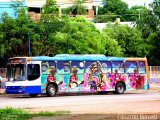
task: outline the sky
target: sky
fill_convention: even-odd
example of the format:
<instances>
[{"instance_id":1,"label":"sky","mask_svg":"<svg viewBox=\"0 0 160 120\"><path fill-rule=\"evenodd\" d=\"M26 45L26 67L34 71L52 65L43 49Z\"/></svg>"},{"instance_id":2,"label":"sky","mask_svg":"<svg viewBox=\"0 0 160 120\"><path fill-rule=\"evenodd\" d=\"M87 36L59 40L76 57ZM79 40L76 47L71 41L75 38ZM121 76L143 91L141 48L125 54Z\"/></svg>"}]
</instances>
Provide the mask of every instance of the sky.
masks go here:
<instances>
[{"instance_id":1,"label":"sky","mask_svg":"<svg viewBox=\"0 0 160 120\"><path fill-rule=\"evenodd\" d=\"M121 0L127 3L129 7L129 8L136 5L140 5L144 6L144 4L147 8L148 6L152 1L153 3L153 0Z\"/></svg>"},{"instance_id":2,"label":"sky","mask_svg":"<svg viewBox=\"0 0 160 120\"><path fill-rule=\"evenodd\" d=\"M144 5L148 8L150 7L148 5L152 2L154 1L152 0L121 0L127 3L130 9L132 6L138 5L139 6L144 6ZM102 2L102 0L93 0L98 3Z\"/></svg>"}]
</instances>

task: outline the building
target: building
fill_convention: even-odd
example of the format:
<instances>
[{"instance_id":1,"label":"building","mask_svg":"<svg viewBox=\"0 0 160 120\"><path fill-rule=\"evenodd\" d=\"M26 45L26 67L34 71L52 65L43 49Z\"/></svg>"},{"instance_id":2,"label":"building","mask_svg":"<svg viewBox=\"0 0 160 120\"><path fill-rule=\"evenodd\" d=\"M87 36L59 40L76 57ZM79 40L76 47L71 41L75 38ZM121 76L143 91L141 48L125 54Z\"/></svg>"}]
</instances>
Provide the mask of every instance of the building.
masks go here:
<instances>
[{"instance_id":1,"label":"building","mask_svg":"<svg viewBox=\"0 0 160 120\"><path fill-rule=\"evenodd\" d=\"M26 6L30 7L29 8L29 12L31 13L35 12L36 13L40 13L42 7L46 2L46 0L26 0ZM98 7L101 3L101 0L87 0L84 4L84 6L86 6L88 13L88 15L86 17L90 19L93 19L94 17L94 11L93 7L96 6ZM56 0L57 2L58 7L59 5L59 10L61 13L61 9L69 7L75 4L75 0Z\"/></svg>"},{"instance_id":2,"label":"building","mask_svg":"<svg viewBox=\"0 0 160 120\"><path fill-rule=\"evenodd\" d=\"M22 7L25 6L27 6L29 9L29 15L33 18L31 19L35 19L35 20L39 18L39 14L41 11L42 6L45 5L46 1L47 0L0 0L0 14L1 16L3 12L9 13L7 14L13 18L16 18L17 14L16 16L14 9L10 6L12 5L14 1L22 1L23 4ZM95 6L99 6L101 2L101 0L87 0L84 4L84 6L86 6L88 13L89 14L85 16L89 19L93 19L94 17L94 11L93 7ZM56 0L57 2L58 7L59 5L59 11L61 14L61 10L64 8L70 7L70 6L74 5L76 0Z\"/></svg>"},{"instance_id":3,"label":"building","mask_svg":"<svg viewBox=\"0 0 160 120\"><path fill-rule=\"evenodd\" d=\"M0 17L1 19L1 15L4 13L7 13L10 17L15 18L17 17L17 14L16 14L14 9L13 9L12 5L16 3L13 1L17 1L15 0L0 0ZM22 6L19 7L24 7L25 5L25 1L24 0L20 0L18 1L22 1Z\"/></svg>"},{"instance_id":4,"label":"building","mask_svg":"<svg viewBox=\"0 0 160 120\"><path fill-rule=\"evenodd\" d=\"M89 18L93 18L94 16L93 4L93 0L88 0L82 5L86 6L88 13L89 14L85 17ZM57 0L57 3L60 7L60 9L69 7L74 5L76 0Z\"/></svg>"}]
</instances>

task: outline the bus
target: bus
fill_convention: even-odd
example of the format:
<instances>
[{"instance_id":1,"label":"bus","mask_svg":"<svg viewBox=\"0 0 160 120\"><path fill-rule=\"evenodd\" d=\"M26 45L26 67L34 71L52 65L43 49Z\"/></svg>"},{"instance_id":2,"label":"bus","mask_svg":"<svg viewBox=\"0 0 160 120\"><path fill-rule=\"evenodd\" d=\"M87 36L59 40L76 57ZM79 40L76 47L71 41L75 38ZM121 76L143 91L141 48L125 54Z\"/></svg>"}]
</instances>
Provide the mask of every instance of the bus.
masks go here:
<instances>
[{"instance_id":1,"label":"bus","mask_svg":"<svg viewBox=\"0 0 160 120\"><path fill-rule=\"evenodd\" d=\"M27 94L31 96L31 97L35 97L39 94L45 94L49 96L56 96L56 94L65 93L97 93L101 94L102 93L106 93L109 91L113 91L118 94L122 94L126 91L141 89L144 90L149 90L149 75L147 59L145 58L135 58L113 57L109 57L104 55L98 54L89 55L91 54L78 55L64 54L59 54L52 57L47 56L23 57L17 57L9 58L7 65L7 75L6 90L6 94Z\"/></svg>"}]
</instances>

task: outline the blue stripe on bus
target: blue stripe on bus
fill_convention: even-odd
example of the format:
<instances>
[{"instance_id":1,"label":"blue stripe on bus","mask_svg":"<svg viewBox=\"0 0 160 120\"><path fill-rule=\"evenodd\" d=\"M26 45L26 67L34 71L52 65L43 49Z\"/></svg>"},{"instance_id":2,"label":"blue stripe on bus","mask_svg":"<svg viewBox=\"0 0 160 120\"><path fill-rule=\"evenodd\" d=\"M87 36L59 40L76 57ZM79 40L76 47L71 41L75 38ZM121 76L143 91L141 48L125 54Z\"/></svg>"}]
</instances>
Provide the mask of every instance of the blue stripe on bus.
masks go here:
<instances>
[{"instance_id":1,"label":"blue stripe on bus","mask_svg":"<svg viewBox=\"0 0 160 120\"><path fill-rule=\"evenodd\" d=\"M126 59L122 57L113 57L99 56L100 57L96 56L85 56L81 55L83 56L77 55L78 56L74 55L73 56L71 55L66 57L58 57L60 56L55 57L57 56L53 57L43 56L35 57L31 57L33 61L44 61L42 60L49 61L73 61L71 60L78 61L123 61Z\"/></svg>"},{"instance_id":2,"label":"blue stripe on bus","mask_svg":"<svg viewBox=\"0 0 160 120\"><path fill-rule=\"evenodd\" d=\"M6 94L37 94L41 93L41 86L7 86L6 89Z\"/></svg>"}]
</instances>

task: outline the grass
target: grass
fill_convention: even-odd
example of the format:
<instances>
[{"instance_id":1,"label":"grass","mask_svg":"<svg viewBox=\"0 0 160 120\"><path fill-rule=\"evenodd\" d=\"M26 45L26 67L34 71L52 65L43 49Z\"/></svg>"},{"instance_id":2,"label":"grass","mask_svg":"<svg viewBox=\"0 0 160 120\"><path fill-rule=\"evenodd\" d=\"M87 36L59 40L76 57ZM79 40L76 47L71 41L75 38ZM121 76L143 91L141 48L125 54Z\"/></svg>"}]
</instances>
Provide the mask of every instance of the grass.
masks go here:
<instances>
[{"instance_id":1,"label":"grass","mask_svg":"<svg viewBox=\"0 0 160 120\"><path fill-rule=\"evenodd\" d=\"M69 114L71 113L68 111L59 111L51 112L43 111L45 112L40 112L34 115L39 116L59 116Z\"/></svg>"},{"instance_id":2,"label":"grass","mask_svg":"<svg viewBox=\"0 0 160 120\"><path fill-rule=\"evenodd\" d=\"M45 116L46 118L46 116L49 117L54 116L65 115L71 113L68 111L62 111L50 112L44 111L46 112L41 112L34 114L32 114L20 108L16 109L18 108L5 107L7 108L0 109L0 120L27 120L33 117Z\"/></svg>"},{"instance_id":3,"label":"grass","mask_svg":"<svg viewBox=\"0 0 160 120\"><path fill-rule=\"evenodd\" d=\"M31 115L27 112L22 109L15 109L10 107L6 107L8 108L0 109L0 119L3 120L23 120L21 119L25 120L29 120L27 119L31 118Z\"/></svg>"}]
</instances>

